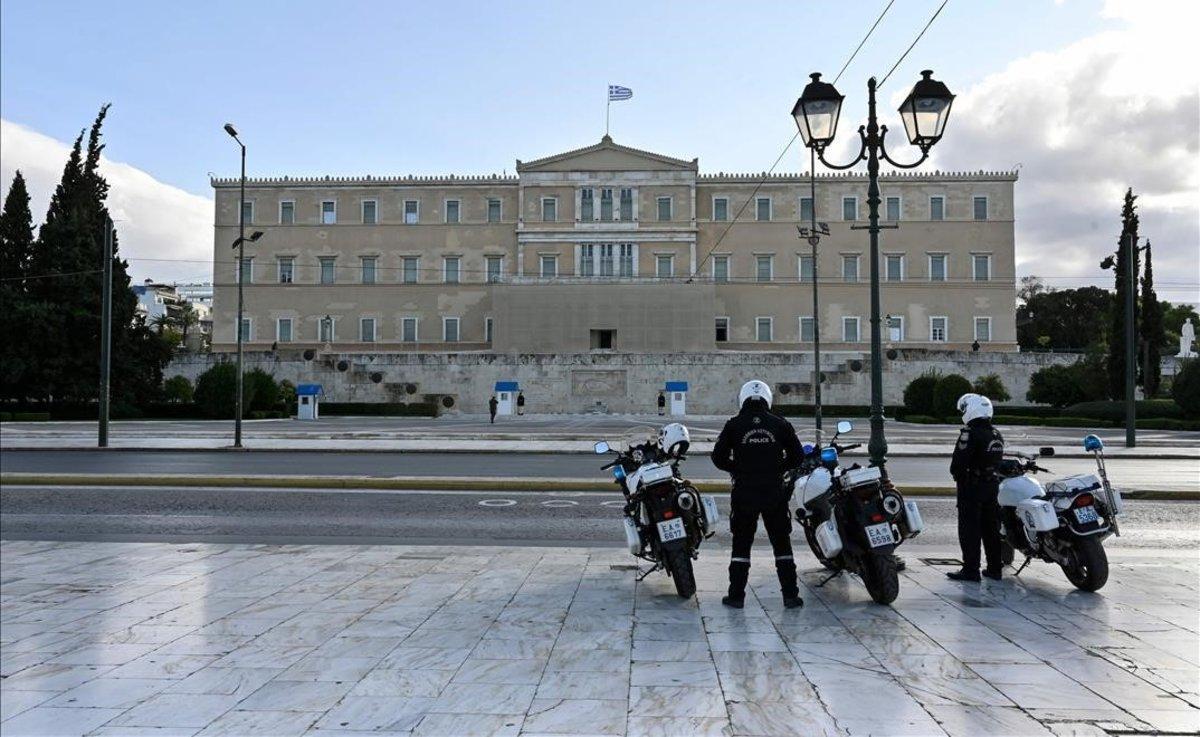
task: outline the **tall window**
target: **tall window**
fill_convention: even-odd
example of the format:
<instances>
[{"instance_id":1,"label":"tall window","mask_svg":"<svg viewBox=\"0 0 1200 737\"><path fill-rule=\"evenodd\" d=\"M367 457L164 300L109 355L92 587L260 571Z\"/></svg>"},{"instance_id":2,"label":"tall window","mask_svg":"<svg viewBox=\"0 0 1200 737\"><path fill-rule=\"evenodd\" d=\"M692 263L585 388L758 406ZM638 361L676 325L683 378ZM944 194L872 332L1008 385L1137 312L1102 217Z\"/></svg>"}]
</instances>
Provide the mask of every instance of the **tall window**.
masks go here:
<instances>
[{"instance_id":1,"label":"tall window","mask_svg":"<svg viewBox=\"0 0 1200 737\"><path fill-rule=\"evenodd\" d=\"M801 316L799 319L799 340L802 342L813 342L815 333L814 330L814 322L812 317Z\"/></svg>"},{"instance_id":2,"label":"tall window","mask_svg":"<svg viewBox=\"0 0 1200 737\"><path fill-rule=\"evenodd\" d=\"M656 276L661 279L667 279L673 277L673 267L674 257L670 255L658 255L656 258Z\"/></svg>"},{"instance_id":3,"label":"tall window","mask_svg":"<svg viewBox=\"0 0 1200 737\"><path fill-rule=\"evenodd\" d=\"M713 260L713 275L714 281L723 283L729 281L729 256L725 255L715 256Z\"/></svg>"},{"instance_id":4,"label":"tall window","mask_svg":"<svg viewBox=\"0 0 1200 737\"><path fill-rule=\"evenodd\" d=\"M405 224L417 224L419 221L419 201L415 200L404 200L404 220Z\"/></svg>"},{"instance_id":5,"label":"tall window","mask_svg":"<svg viewBox=\"0 0 1200 737\"><path fill-rule=\"evenodd\" d=\"M329 343L334 342L336 330L336 320L332 318L322 318L318 324L318 339L322 342Z\"/></svg>"},{"instance_id":6,"label":"tall window","mask_svg":"<svg viewBox=\"0 0 1200 737\"><path fill-rule=\"evenodd\" d=\"M842 262L843 280L846 282L857 282L859 277L859 256L855 255L843 255Z\"/></svg>"},{"instance_id":7,"label":"tall window","mask_svg":"<svg viewBox=\"0 0 1200 737\"><path fill-rule=\"evenodd\" d=\"M401 341L415 343L418 339L418 321L416 317L404 317L401 321Z\"/></svg>"},{"instance_id":8,"label":"tall window","mask_svg":"<svg viewBox=\"0 0 1200 737\"><path fill-rule=\"evenodd\" d=\"M543 222L553 222L557 221L557 198L541 198L541 217Z\"/></svg>"},{"instance_id":9,"label":"tall window","mask_svg":"<svg viewBox=\"0 0 1200 737\"><path fill-rule=\"evenodd\" d=\"M930 281L945 281L947 278L947 254L929 254L929 273Z\"/></svg>"},{"instance_id":10,"label":"tall window","mask_svg":"<svg viewBox=\"0 0 1200 737\"><path fill-rule=\"evenodd\" d=\"M242 202L242 220L246 225L253 223L254 219L253 212L254 214L254 205L253 201L246 201Z\"/></svg>"},{"instance_id":11,"label":"tall window","mask_svg":"<svg viewBox=\"0 0 1200 737\"><path fill-rule=\"evenodd\" d=\"M594 221L594 190L590 188L583 188L580 193L580 215L579 219L586 222Z\"/></svg>"},{"instance_id":12,"label":"tall window","mask_svg":"<svg viewBox=\"0 0 1200 737\"><path fill-rule=\"evenodd\" d=\"M295 202L290 200L280 201L280 214L279 221L281 225L292 225L295 221Z\"/></svg>"},{"instance_id":13,"label":"tall window","mask_svg":"<svg viewBox=\"0 0 1200 737\"><path fill-rule=\"evenodd\" d=\"M457 342L460 340L459 323L459 318L455 317L447 317L443 319L443 338L444 342Z\"/></svg>"},{"instance_id":14,"label":"tall window","mask_svg":"<svg viewBox=\"0 0 1200 737\"><path fill-rule=\"evenodd\" d=\"M904 339L904 320L903 316L895 316L889 315L884 324L888 331L888 339L893 342L902 342Z\"/></svg>"},{"instance_id":15,"label":"tall window","mask_svg":"<svg viewBox=\"0 0 1200 737\"><path fill-rule=\"evenodd\" d=\"M447 200L445 203L445 223L460 223L460 200Z\"/></svg>"},{"instance_id":16,"label":"tall window","mask_svg":"<svg viewBox=\"0 0 1200 737\"><path fill-rule=\"evenodd\" d=\"M503 261L502 257L496 256L488 256L486 259L486 269L487 281L490 283L496 283L501 281L502 273L502 265Z\"/></svg>"},{"instance_id":17,"label":"tall window","mask_svg":"<svg viewBox=\"0 0 1200 737\"><path fill-rule=\"evenodd\" d=\"M986 254L975 254L973 257L973 279L976 281L989 281L991 272L990 266L991 256Z\"/></svg>"},{"instance_id":18,"label":"tall window","mask_svg":"<svg viewBox=\"0 0 1200 737\"><path fill-rule=\"evenodd\" d=\"M579 249L580 259L577 270L579 277L591 277L595 275L595 265L594 261L595 255L595 246L592 244L582 244Z\"/></svg>"},{"instance_id":19,"label":"tall window","mask_svg":"<svg viewBox=\"0 0 1200 737\"><path fill-rule=\"evenodd\" d=\"M361 257L361 283L366 284L375 284L377 271L377 257Z\"/></svg>"},{"instance_id":20,"label":"tall window","mask_svg":"<svg viewBox=\"0 0 1200 737\"><path fill-rule=\"evenodd\" d=\"M858 204L857 197L843 197L843 220L848 221L853 221L858 219Z\"/></svg>"},{"instance_id":21,"label":"tall window","mask_svg":"<svg viewBox=\"0 0 1200 737\"><path fill-rule=\"evenodd\" d=\"M321 202L321 224L336 224L337 220L336 209L336 202L332 200L326 200Z\"/></svg>"},{"instance_id":22,"label":"tall window","mask_svg":"<svg viewBox=\"0 0 1200 737\"><path fill-rule=\"evenodd\" d=\"M929 201L930 205L930 220L939 221L944 220L944 197L940 196L931 196Z\"/></svg>"},{"instance_id":23,"label":"tall window","mask_svg":"<svg viewBox=\"0 0 1200 737\"><path fill-rule=\"evenodd\" d=\"M243 318L240 323L240 334L242 342L247 342L251 340L252 336L252 323L251 318Z\"/></svg>"},{"instance_id":24,"label":"tall window","mask_svg":"<svg viewBox=\"0 0 1200 737\"><path fill-rule=\"evenodd\" d=\"M277 318L276 340L281 343L291 342L293 339L293 322L292 318Z\"/></svg>"},{"instance_id":25,"label":"tall window","mask_svg":"<svg viewBox=\"0 0 1200 737\"><path fill-rule=\"evenodd\" d=\"M657 200L657 210L658 220L662 222L671 221L672 219L672 199L669 197L659 197Z\"/></svg>"},{"instance_id":26,"label":"tall window","mask_svg":"<svg viewBox=\"0 0 1200 737\"><path fill-rule=\"evenodd\" d=\"M886 270L886 280L891 281L901 281L903 278L903 256L896 254L889 254L885 256L886 262L885 266Z\"/></svg>"},{"instance_id":27,"label":"tall window","mask_svg":"<svg viewBox=\"0 0 1200 737\"><path fill-rule=\"evenodd\" d=\"M729 202L727 198L722 197L713 199L713 221L727 221L729 218Z\"/></svg>"},{"instance_id":28,"label":"tall window","mask_svg":"<svg viewBox=\"0 0 1200 737\"><path fill-rule=\"evenodd\" d=\"M414 284L418 282L418 257L402 257L402 283L409 284Z\"/></svg>"},{"instance_id":29,"label":"tall window","mask_svg":"<svg viewBox=\"0 0 1200 737\"><path fill-rule=\"evenodd\" d=\"M278 257L278 282L284 284L293 283L294 277L294 257Z\"/></svg>"},{"instance_id":30,"label":"tall window","mask_svg":"<svg viewBox=\"0 0 1200 737\"><path fill-rule=\"evenodd\" d=\"M948 333L948 318L944 316L930 317L930 342L946 342Z\"/></svg>"},{"instance_id":31,"label":"tall window","mask_svg":"<svg viewBox=\"0 0 1200 737\"><path fill-rule=\"evenodd\" d=\"M364 200L362 203L362 223L372 225L377 223L377 210L378 206L376 200Z\"/></svg>"},{"instance_id":32,"label":"tall window","mask_svg":"<svg viewBox=\"0 0 1200 737\"><path fill-rule=\"evenodd\" d=\"M551 255L542 255L540 258L540 276L543 278L556 278L558 274L557 263L557 256Z\"/></svg>"},{"instance_id":33,"label":"tall window","mask_svg":"<svg viewBox=\"0 0 1200 737\"><path fill-rule=\"evenodd\" d=\"M769 197L760 197L756 199L756 221L770 221L772 213L771 200Z\"/></svg>"},{"instance_id":34,"label":"tall window","mask_svg":"<svg viewBox=\"0 0 1200 737\"><path fill-rule=\"evenodd\" d=\"M760 342L769 342L773 340L773 319L770 317L756 317L756 339Z\"/></svg>"},{"instance_id":35,"label":"tall window","mask_svg":"<svg viewBox=\"0 0 1200 737\"><path fill-rule=\"evenodd\" d=\"M487 218L489 223L497 223L501 221L502 213L502 207L501 200L497 198L489 198L487 201Z\"/></svg>"},{"instance_id":36,"label":"tall window","mask_svg":"<svg viewBox=\"0 0 1200 737\"><path fill-rule=\"evenodd\" d=\"M859 317L843 317L842 322L842 336L843 342L860 342L859 327Z\"/></svg>"},{"instance_id":37,"label":"tall window","mask_svg":"<svg viewBox=\"0 0 1200 737\"><path fill-rule=\"evenodd\" d=\"M799 278L802 282L806 281L810 283L813 279L814 271L814 262L812 256L802 256L799 257Z\"/></svg>"},{"instance_id":38,"label":"tall window","mask_svg":"<svg viewBox=\"0 0 1200 737\"><path fill-rule=\"evenodd\" d=\"M813 201L811 197L806 196L800 198L799 216L800 222L811 222L814 216L813 211Z\"/></svg>"},{"instance_id":39,"label":"tall window","mask_svg":"<svg viewBox=\"0 0 1200 737\"><path fill-rule=\"evenodd\" d=\"M981 221L988 219L988 200L986 196L975 196L973 199L973 214L974 220Z\"/></svg>"},{"instance_id":40,"label":"tall window","mask_svg":"<svg viewBox=\"0 0 1200 737\"><path fill-rule=\"evenodd\" d=\"M238 281L245 283L253 283L253 257L242 258L240 262L241 267L238 274Z\"/></svg>"},{"instance_id":41,"label":"tall window","mask_svg":"<svg viewBox=\"0 0 1200 737\"><path fill-rule=\"evenodd\" d=\"M320 280L320 284L334 284L336 281L336 259L333 257L320 257L319 262L320 266L319 270Z\"/></svg>"},{"instance_id":42,"label":"tall window","mask_svg":"<svg viewBox=\"0 0 1200 737\"><path fill-rule=\"evenodd\" d=\"M623 221L631 221L633 218L633 190L630 188L622 188L620 191L620 219Z\"/></svg>"},{"instance_id":43,"label":"tall window","mask_svg":"<svg viewBox=\"0 0 1200 737\"><path fill-rule=\"evenodd\" d=\"M891 221L899 221L901 217L901 201L899 197L894 197L888 196L885 203L886 220Z\"/></svg>"},{"instance_id":44,"label":"tall window","mask_svg":"<svg viewBox=\"0 0 1200 737\"><path fill-rule=\"evenodd\" d=\"M602 277L610 277L614 276L614 244L599 244L599 275Z\"/></svg>"},{"instance_id":45,"label":"tall window","mask_svg":"<svg viewBox=\"0 0 1200 737\"><path fill-rule=\"evenodd\" d=\"M451 284L456 284L460 282L461 268L461 258L456 256L444 257L444 283Z\"/></svg>"},{"instance_id":46,"label":"tall window","mask_svg":"<svg viewBox=\"0 0 1200 737\"><path fill-rule=\"evenodd\" d=\"M989 342L992 340L991 325L991 317L974 317L974 339L980 342Z\"/></svg>"},{"instance_id":47,"label":"tall window","mask_svg":"<svg viewBox=\"0 0 1200 737\"><path fill-rule=\"evenodd\" d=\"M376 342L376 320L373 318L362 318L360 321L360 342Z\"/></svg>"},{"instance_id":48,"label":"tall window","mask_svg":"<svg viewBox=\"0 0 1200 737\"><path fill-rule=\"evenodd\" d=\"M715 342L728 342L729 336L729 317L717 317L715 320Z\"/></svg>"},{"instance_id":49,"label":"tall window","mask_svg":"<svg viewBox=\"0 0 1200 737\"><path fill-rule=\"evenodd\" d=\"M634 274L634 245L626 243L619 246L619 276L623 278L631 278Z\"/></svg>"},{"instance_id":50,"label":"tall window","mask_svg":"<svg viewBox=\"0 0 1200 737\"><path fill-rule=\"evenodd\" d=\"M613 190L610 188L603 188L601 192L600 217L601 221L609 222L613 220L614 213L613 208Z\"/></svg>"},{"instance_id":51,"label":"tall window","mask_svg":"<svg viewBox=\"0 0 1200 737\"><path fill-rule=\"evenodd\" d=\"M756 280L760 282L767 282L773 280L773 256L769 255L758 255L756 258Z\"/></svg>"}]
</instances>

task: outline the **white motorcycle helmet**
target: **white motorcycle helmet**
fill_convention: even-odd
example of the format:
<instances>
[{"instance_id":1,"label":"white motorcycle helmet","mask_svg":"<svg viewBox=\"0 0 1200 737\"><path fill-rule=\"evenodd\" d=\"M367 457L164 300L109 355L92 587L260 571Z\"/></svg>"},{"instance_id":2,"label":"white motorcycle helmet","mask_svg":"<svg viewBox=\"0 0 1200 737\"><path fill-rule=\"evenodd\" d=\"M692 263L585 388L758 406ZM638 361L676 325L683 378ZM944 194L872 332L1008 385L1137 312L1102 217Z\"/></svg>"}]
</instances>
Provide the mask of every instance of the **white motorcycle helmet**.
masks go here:
<instances>
[{"instance_id":1,"label":"white motorcycle helmet","mask_svg":"<svg viewBox=\"0 0 1200 737\"><path fill-rule=\"evenodd\" d=\"M659 431L658 442L665 454L676 458L682 458L690 446L690 437L688 429L682 423L671 423L666 425Z\"/></svg>"},{"instance_id":2,"label":"white motorcycle helmet","mask_svg":"<svg viewBox=\"0 0 1200 737\"><path fill-rule=\"evenodd\" d=\"M958 400L957 408L962 414L964 424L968 424L972 420L980 418L993 418L993 406L991 400L985 396L974 393L963 394Z\"/></svg>"},{"instance_id":3,"label":"white motorcycle helmet","mask_svg":"<svg viewBox=\"0 0 1200 737\"><path fill-rule=\"evenodd\" d=\"M767 384L759 380L752 380L745 383L741 388L738 399L738 404L739 408L743 406L748 399L760 399L765 401L769 408L772 404L772 394L771 390Z\"/></svg>"}]
</instances>

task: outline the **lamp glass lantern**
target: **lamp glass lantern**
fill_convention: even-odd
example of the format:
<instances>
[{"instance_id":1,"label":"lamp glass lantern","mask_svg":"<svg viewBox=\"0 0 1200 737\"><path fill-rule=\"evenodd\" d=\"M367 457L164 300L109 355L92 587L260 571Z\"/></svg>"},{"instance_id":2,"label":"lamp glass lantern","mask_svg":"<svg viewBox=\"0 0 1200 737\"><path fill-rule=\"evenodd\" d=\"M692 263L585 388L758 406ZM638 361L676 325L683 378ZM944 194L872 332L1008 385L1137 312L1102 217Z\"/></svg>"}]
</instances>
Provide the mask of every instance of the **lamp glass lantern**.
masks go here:
<instances>
[{"instance_id":1,"label":"lamp glass lantern","mask_svg":"<svg viewBox=\"0 0 1200 737\"><path fill-rule=\"evenodd\" d=\"M843 98L833 85L820 80L820 73L814 73L810 75L811 81L805 88L793 108L792 113L806 147L822 149L830 143L835 136Z\"/></svg>"},{"instance_id":2,"label":"lamp glass lantern","mask_svg":"<svg viewBox=\"0 0 1200 737\"><path fill-rule=\"evenodd\" d=\"M926 150L934 145L942 137L950 112L954 96L942 82L932 79L932 70L923 70L922 76L900 106L899 111L910 143Z\"/></svg>"}]
</instances>

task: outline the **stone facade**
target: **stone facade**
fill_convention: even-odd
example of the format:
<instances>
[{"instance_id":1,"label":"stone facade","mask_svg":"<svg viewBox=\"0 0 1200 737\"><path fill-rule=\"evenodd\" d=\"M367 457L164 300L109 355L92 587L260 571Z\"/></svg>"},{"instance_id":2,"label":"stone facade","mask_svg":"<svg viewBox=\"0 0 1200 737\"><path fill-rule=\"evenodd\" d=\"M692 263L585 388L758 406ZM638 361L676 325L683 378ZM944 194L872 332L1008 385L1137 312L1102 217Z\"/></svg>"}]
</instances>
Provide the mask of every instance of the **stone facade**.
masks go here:
<instances>
[{"instance_id":1,"label":"stone facade","mask_svg":"<svg viewBox=\"0 0 1200 737\"><path fill-rule=\"evenodd\" d=\"M607 137L596 145L530 162L517 162L517 176L251 179L247 186L247 231L264 230L263 238L247 247L245 329L248 350L310 348L325 353L413 353L482 351L494 354L779 352L811 350L812 283L807 246L796 227L809 224L807 175L699 174L699 163L620 146ZM1015 352L1014 172L883 174L881 217L898 227L882 233L883 312L898 319L884 339L897 348L965 349L978 338L982 352ZM864 351L869 341L869 259L866 224L866 176L861 174L819 175L816 190L816 217L829 225L818 255L821 343L828 351ZM234 349L237 268L229 249L238 232L238 180L215 179L214 351Z\"/></svg>"}]
</instances>

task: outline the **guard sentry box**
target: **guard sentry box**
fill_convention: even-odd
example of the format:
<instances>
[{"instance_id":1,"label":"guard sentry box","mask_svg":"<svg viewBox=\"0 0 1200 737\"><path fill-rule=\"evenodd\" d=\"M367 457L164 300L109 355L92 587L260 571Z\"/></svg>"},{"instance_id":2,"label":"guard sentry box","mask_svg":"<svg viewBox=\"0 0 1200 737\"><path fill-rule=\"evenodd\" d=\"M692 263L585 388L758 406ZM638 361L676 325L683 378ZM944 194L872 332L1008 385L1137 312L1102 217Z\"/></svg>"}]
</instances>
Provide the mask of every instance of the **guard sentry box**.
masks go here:
<instances>
[{"instance_id":1,"label":"guard sentry box","mask_svg":"<svg viewBox=\"0 0 1200 737\"><path fill-rule=\"evenodd\" d=\"M665 387L669 400L670 415L675 416L682 416L686 415L686 397L688 390L688 382L684 381L666 381Z\"/></svg>"},{"instance_id":2,"label":"guard sentry box","mask_svg":"<svg viewBox=\"0 0 1200 737\"><path fill-rule=\"evenodd\" d=\"M319 420L319 400L323 392L321 384L301 384L296 387L297 403L297 420Z\"/></svg>"}]
</instances>

